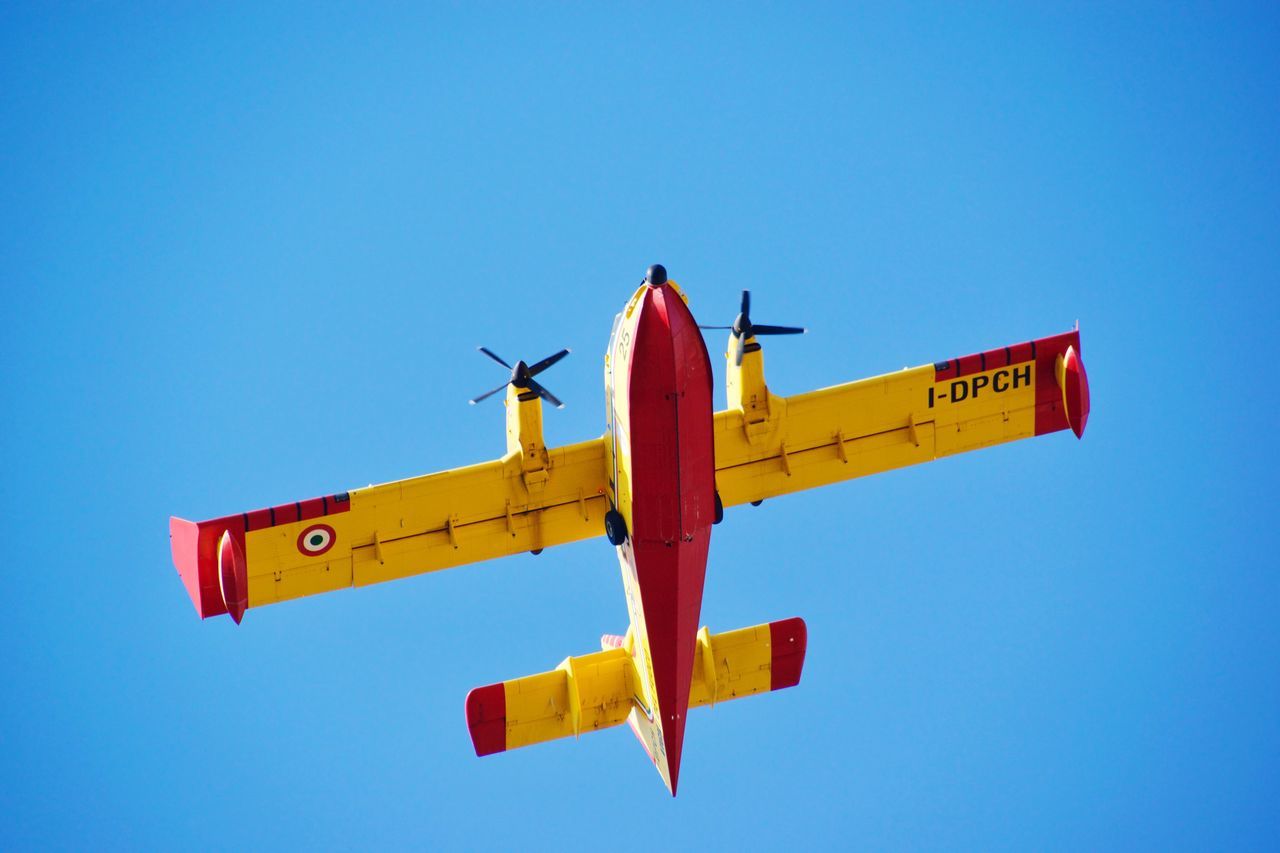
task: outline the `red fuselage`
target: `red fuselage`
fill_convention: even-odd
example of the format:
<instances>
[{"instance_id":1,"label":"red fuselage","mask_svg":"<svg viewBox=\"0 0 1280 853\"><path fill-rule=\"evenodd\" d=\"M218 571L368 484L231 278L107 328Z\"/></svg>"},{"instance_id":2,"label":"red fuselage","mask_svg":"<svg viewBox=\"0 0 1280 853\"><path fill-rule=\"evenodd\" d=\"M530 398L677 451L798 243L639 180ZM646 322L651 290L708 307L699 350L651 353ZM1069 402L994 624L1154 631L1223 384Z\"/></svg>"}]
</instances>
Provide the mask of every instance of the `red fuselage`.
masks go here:
<instances>
[{"instance_id":1,"label":"red fuselage","mask_svg":"<svg viewBox=\"0 0 1280 853\"><path fill-rule=\"evenodd\" d=\"M630 335L616 369L627 371L627 381L614 390L626 400L614 400L614 442L627 444L614 452L630 458L630 497L629 540L619 547L634 629L644 635L636 638L647 651L657 733L655 763L665 764L672 793L676 788L692 674L711 529L715 516L712 376L709 358L700 330L678 291L672 285L647 286L623 331Z\"/></svg>"}]
</instances>

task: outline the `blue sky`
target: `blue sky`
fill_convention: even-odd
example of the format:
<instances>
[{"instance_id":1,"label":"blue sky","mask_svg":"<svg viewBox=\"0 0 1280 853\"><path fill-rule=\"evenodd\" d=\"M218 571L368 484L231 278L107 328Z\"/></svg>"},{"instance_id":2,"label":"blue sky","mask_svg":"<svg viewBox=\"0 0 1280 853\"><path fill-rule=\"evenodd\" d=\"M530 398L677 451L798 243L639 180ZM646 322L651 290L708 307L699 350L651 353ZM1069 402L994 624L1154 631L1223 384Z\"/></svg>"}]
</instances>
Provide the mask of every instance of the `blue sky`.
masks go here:
<instances>
[{"instance_id":1,"label":"blue sky","mask_svg":"<svg viewBox=\"0 0 1280 853\"><path fill-rule=\"evenodd\" d=\"M601 848L837 847L993 849L1275 848L1280 834L1280 702L1273 370L1280 207L1277 14L1268 4L1084 6L1030 11L1015 6L647 5L213 6L8 4L0 13L0 278L7 307L0 344L0 527L9 557L0 617L0 842L7 848ZM468 688L548 668L626 627L617 561L604 540L248 612L244 624L197 620L168 557L167 516L204 518L493 458L504 448L501 404L465 405L502 378L473 348L532 359L573 347L545 383L569 405L545 416L549 442L574 442L602 432L601 360L612 318L652 261L685 286L703 323L729 323L745 286L758 322L807 324L811 335L766 343L766 376L783 395L1061 331L1080 321L1095 405L1083 443L1064 433L732 511L714 534L702 620L717 631L797 615L810 625L809 661L799 688L691 714L678 799L671 800L629 732L616 730L480 760L473 757L461 709Z\"/></svg>"}]
</instances>

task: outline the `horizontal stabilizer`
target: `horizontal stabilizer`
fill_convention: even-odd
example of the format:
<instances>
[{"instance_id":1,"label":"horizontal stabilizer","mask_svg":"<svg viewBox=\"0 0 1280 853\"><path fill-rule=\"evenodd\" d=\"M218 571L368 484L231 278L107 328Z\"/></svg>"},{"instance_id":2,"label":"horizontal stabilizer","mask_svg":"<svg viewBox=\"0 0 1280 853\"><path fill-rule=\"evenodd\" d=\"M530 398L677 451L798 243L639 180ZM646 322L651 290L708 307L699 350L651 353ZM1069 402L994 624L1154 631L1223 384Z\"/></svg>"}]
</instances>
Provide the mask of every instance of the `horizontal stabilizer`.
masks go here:
<instances>
[{"instance_id":1,"label":"horizontal stabilizer","mask_svg":"<svg viewBox=\"0 0 1280 853\"><path fill-rule=\"evenodd\" d=\"M711 636L705 627L699 632L690 697L690 708L798 685L801 676L807 644L807 627L801 618L793 618Z\"/></svg>"},{"instance_id":2,"label":"horizontal stabilizer","mask_svg":"<svg viewBox=\"0 0 1280 853\"><path fill-rule=\"evenodd\" d=\"M634 681L634 668L627 650L619 647L565 660L556 670L474 689L468 695L466 702L467 721L478 756L618 725L624 722L632 706L631 699Z\"/></svg>"},{"instance_id":3,"label":"horizontal stabilizer","mask_svg":"<svg viewBox=\"0 0 1280 853\"><path fill-rule=\"evenodd\" d=\"M555 670L473 689L466 698L466 718L476 752L481 756L615 726L625 722L633 707L640 707L641 687L632 656L635 638L629 633L621 645L583 656L566 658ZM808 634L802 619L794 618L712 636L705 626L698 634L689 706L704 705L797 685L801 677Z\"/></svg>"}]
</instances>

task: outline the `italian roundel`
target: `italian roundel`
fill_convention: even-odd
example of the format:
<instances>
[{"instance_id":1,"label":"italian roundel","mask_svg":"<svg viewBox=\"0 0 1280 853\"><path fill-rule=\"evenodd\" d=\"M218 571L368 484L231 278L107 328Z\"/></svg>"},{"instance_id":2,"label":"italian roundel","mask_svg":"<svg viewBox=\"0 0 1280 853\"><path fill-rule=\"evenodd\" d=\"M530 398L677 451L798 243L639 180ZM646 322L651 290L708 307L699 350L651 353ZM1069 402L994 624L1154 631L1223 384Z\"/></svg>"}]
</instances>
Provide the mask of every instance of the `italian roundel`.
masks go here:
<instances>
[{"instance_id":1,"label":"italian roundel","mask_svg":"<svg viewBox=\"0 0 1280 853\"><path fill-rule=\"evenodd\" d=\"M324 524L316 524L308 527L299 534L297 541L298 550L303 554L309 556L320 556L330 550L334 544L336 537L335 531L331 526Z\"/></svg>"}]
</instances>

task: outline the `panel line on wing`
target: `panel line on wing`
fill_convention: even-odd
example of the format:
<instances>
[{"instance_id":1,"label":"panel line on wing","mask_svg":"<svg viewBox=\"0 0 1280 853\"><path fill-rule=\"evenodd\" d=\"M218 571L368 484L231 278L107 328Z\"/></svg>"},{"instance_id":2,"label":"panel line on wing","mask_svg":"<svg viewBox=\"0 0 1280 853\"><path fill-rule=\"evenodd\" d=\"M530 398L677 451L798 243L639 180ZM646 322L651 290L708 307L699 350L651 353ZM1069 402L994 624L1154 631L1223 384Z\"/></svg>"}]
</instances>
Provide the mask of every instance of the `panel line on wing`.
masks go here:
<instances>
[{"instance_id":1,"label":"panel line on wing","mask_svg":"<svg viewBox=\"0 0 1280 853\"><path fill-rule=\"evenodd\" d=\"M453 537L457 536L468 528L499 521L510 527L514 527L516 520L527 519L539 513L570 506L577 508L585 521L590 521L590 510L593 504L605 501L604 495L583 496L540 505L523 510L510 509L506 512L462 522L447 520L442 526L419 529L393 536L383 536L381 531L375 531L375 540L354 545L353 549L372 547L379 543L384 546L410 539L437 534L442 534Z\"/></svg>"}]
</instances>

